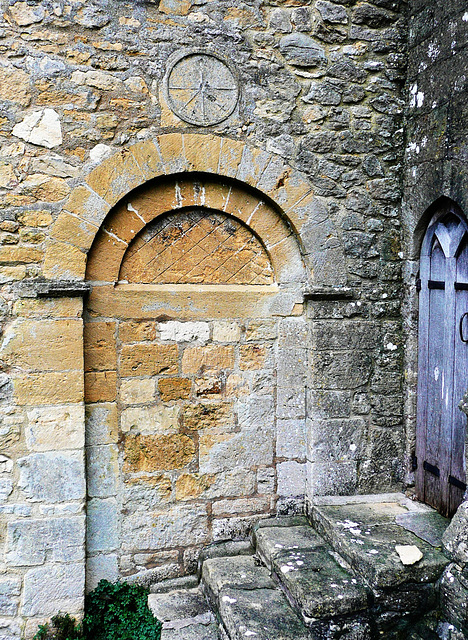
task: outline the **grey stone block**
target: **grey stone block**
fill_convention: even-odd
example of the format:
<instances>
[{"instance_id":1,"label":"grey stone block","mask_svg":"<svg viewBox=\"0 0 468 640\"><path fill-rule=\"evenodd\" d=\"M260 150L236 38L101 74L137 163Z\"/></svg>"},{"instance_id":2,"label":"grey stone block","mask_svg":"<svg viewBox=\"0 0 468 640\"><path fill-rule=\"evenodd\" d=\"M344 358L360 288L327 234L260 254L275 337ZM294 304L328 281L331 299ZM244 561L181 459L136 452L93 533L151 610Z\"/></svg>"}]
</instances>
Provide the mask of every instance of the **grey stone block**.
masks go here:
<instances>
[{"instance_id":1,"label":"grey stone block","mask_svg":"<svg viewBox=\"0 0 468 640\"><path fill-rule=\"evenodd\" d=\"M65 563L83 560L84 556L85 532L85 519L82 515L76 517L41 519L19 520L8 523L5 561L12 566L21 566L40 565L47 560L53 562L61 562Z\"/></svg>"},{"instance_id":2,"label":"grey stone block","mask_svg":"<svg viewBox=\"0 0 468 640\"><path fill-rule=\"evenodd\" d=\"M21 613L25 616L36 616L49 617L56 614L60 611L76 615L82 612L84 604L85 572L84 562L79 564L47 564L41 567L32 569L26 573L24 581L24 588Z\"/></svg>"},{"instance_id":3,"label":"grey stone block","mask_svg":"<svg viewBox=\"0 0 468 640\"><path fill-rule=\"evenodd\" d=\"M85 496L85 478L83 453L54 453L36 453L20 459L16 462L20 468L20 480L18 485L30 501L37 502L43 502L54 503L75 500L82 500Z\"/></svg>"},{"instance_id":4,"label":"grey stone block","mask_svg":"<svg viewBox=\"0 0 468 640\"><path fill-rule=\"evenodd\" d=\"M14 616L17 614L19 603L19 598L21 590L21 578L13 576L9 578L0 578L0 616Z\"/></svg>"}]
</instances>

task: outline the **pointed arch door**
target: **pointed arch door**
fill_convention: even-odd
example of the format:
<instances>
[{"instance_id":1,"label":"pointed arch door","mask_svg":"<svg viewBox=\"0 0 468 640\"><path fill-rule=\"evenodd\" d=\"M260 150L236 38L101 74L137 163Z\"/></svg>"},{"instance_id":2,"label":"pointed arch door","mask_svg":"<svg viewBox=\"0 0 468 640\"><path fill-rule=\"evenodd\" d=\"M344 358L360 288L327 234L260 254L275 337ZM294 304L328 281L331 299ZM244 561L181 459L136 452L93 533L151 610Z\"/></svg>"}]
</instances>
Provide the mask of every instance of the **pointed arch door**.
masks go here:
<instances>
[{"instance_id":1,"label":"pointed arch door","mask_svg":"<svg viewBox=\"0 0 468 640\"><path fill-rule=\"evenodd\" d=\"M468 223L461 214L451 209L435 217L428 228L421 251L420 272L418 383L418 402L416 448L417 463L416 480L417 498L434 507L443 515L451 516L462 501L466 486L465 451L466 415L457 407L468 387Z\"/></svg>"}]
</instances>

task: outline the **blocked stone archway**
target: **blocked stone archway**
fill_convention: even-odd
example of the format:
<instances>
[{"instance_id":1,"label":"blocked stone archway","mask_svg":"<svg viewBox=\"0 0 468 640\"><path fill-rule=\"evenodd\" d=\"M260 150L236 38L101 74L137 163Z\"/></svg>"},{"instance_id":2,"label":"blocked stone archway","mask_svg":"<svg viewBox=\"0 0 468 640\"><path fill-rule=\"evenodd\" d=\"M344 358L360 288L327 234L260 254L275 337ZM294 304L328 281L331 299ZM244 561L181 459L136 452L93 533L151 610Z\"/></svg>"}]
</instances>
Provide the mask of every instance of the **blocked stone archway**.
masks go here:
<instances>
[{"instance_id":1,"label":"blocked stone archway","mask_svg":"<svg viewBox=\"0 0 468 640\"><path fill-rule=\"evenodd\" d=\"M152 573L154 578L193 572L200 549L209 542L246 535L253 521L275 511L278 503L302 509L306 485L305 407L307 322L303 315L303 287L309 282L299 244L288 220L266 197L234 180L195 172L152 180L123 197L106 217L90 248L86 276L91 288L85 315L85 399L87 404L88 514L88 586L93 586L100 578Z\"/></svg>"}]
</instances>

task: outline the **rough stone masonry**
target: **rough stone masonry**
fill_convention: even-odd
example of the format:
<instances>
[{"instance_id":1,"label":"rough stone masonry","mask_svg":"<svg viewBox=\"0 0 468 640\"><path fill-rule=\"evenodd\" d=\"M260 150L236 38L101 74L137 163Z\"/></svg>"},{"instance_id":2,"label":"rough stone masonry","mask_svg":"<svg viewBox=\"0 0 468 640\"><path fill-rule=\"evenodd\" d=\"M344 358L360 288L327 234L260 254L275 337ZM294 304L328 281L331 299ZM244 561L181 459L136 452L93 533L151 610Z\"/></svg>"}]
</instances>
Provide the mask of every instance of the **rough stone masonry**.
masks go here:
<instances>
[{"instance_id":1,"label":"rough stone masonry","mask_svg":"<svg viewBox=\"0 0 468 640\"><path fill-rule=\"evenodd\" d=\"M123 0L2 0L0 22L0 311L2 325L0 391L0 638L32 637L39 623L60 610L80 615L85 591L101 578L149 581L193 572L201 548L212 541L246 536L253 521L271 514L300 512L319 495L391 492L413 483L410 461L414 446L415 312L414 308L415 238L426 208L442 194L462 205L463 168L451 160L467 151L460 140L463 106L454 107L449 129L419 141L425 127L421 118L445 76L434 69L439 59L462 61L468 18L456 0L437 8L422 0L327 1ZM435 182L412 173L415 144L428 158L416 169L431 171L432 141L437 140L443 178ZM454 42L452 59L434 40L445 35ZM404 108L412 125L405 162ZM456 74L457 97L466 95L466 77ZM413 78L432 69L438 82ZM412 83L405 88L408 59ZM449 101L449 86L440 92Z\"/></svg>"}]
</instances>

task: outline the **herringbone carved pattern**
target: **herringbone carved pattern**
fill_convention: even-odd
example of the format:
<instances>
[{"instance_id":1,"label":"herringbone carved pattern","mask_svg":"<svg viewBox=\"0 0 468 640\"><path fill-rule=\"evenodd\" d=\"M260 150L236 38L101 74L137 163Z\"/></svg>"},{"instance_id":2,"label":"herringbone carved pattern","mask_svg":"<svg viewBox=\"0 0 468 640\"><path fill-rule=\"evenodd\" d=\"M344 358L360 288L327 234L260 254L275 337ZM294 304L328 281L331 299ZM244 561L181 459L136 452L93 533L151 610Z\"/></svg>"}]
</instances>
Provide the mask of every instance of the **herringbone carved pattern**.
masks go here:
<instances>
[{"instance_id":1,"label":"herringbone carved pattern","mask_svg":"<svg viewBox=\"0 0 468 640\"><path fill-rule=\"evenodd\" d=\"M273 271L265 250L257 238L244 226L235 220L223 214L197 210L171 214L150 224L133 240L126 253L121 268L120 279L132 283L144 283L167 284L171 283L236 284L248 284L265 285L273 282Z\"/></svg>"}]
</instances>

